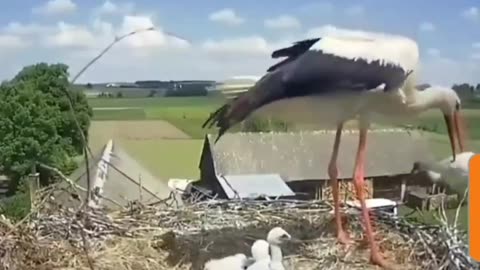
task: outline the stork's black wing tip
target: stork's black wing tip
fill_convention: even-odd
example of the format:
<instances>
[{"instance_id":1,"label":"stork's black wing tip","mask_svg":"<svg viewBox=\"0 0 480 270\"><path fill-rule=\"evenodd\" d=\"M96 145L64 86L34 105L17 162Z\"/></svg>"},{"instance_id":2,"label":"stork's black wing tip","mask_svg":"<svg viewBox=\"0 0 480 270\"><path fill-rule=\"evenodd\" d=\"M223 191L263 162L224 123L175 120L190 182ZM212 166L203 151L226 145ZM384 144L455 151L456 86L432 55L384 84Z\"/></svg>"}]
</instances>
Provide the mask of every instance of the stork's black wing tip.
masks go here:
<instances>
[{"instance_id":1,"label":"stork's black wing tip","mask_svg":"<svg viewBox=\"0 0 480 270\"><path fill-rule=\"evenodd\" d=\"M292 46L276 50L271 55L272 58L287 57L295 57L303 53L308 50L317 42L322 38L310 38L312 39L307 39L295 42Z\"/></svg>"}]
</instances>

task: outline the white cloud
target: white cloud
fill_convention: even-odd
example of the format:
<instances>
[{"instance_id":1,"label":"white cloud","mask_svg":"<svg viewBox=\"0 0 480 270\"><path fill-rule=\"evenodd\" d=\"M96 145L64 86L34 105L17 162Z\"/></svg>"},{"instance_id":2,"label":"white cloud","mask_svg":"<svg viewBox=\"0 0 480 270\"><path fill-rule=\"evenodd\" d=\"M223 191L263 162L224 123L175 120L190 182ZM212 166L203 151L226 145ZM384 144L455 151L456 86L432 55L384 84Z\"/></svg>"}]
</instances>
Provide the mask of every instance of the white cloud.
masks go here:
<instances>
[{"instance_id":1,"label":"white cloud","mask_svg":"<svg viewBox=\"0 0 480 270\"><path fill-rule=\"evenodd\" d=\"M263 37L259 36L251 36L249 37L245 37L228 39L218 40L219 41L212 40L208 40L203 43L202 46L203 49L208 52L226 54L249 54L254 55L263 54L267 54L271 51L268 43Z\"/></svg>"},{"instance_id":2,"label":"white cloud","mask_svg":"<svg viewBox=\"0 0 480 270\"><path fill-rule=\"evenodd\" d=\"M279 16L274 18L266 19L264 22L265 27L267 28L283 30L288 29L294 29L302 27L300 21L296 18L290 15L281 15Z\"/></svg>"},{"instance_id":3,"label":"white cloud","mask_svg":"<svg viewBox=\"0 0 480 270\"><path fill-rule=\"evenodd\" d=\"M236 14L235 10L228 8L224 8L226 9L219 10L210 14L209 16L209 20L216 22L222 23L228 25L237 25L241 24L245 22L245 19Z\"/></svg>"},{"instance_id":4,"label":"white cloud","mask_svg":"<svg viewBox=\"0 0 480 270\"><path fill-rule=\"evenodd\" d=\"M166 34L160 27L156 27L150 16L137 16L125 15L121 24L117 26L97 18L90 27L83 25L73 25L62 22L58 23L53 34L45 36L43 44L49 47L55 47L75 49L99 49L115 39L113 38L132 32L154 27L156 28L152 31L148 31L131 36L123 41L120 46L137 49L166 48L179 48L184 49L190 46L189 42ZM148 53L148 51L143 52Z\"/></svg>"},{"instance_id":5,"label":"white cloud","mask_svg":"<svg viewBox=\"0 0 480 270\"><path fill-rule=\"evenodd\" d=\"M431 32L436 30L436 28L434 24L430 22L422 22L419 26L419 30L425 32Z\"/></svg>"},{"instance_id":6,"label":"white cloud","mask_svg":"<svg viewBox=\"0 0 480 270\"><path fill-rule=\"evenodd\" d=\"M381 36L386 35L391 36L391 34L387 34L380 32L369 32L362 30L343 28L328 24L319 27L315 27L308 30L305 37L309 38L330 35L328 36L347 37L358 37L360 38L365 37L369 37L375 35Z\"/></svg>"},{"instance_id":7,"label":"white cloud","mask_svg":"<svg viewBox=\"0 0 480 270\"><path fill-rule=\"evenodd\" d=\"M72 76L95 56L117 36L136 29L155 26L156 31L148 32L128 37L117 44L78 80L84 82L130 81L146 79L174 80L179 79L223 79L237 75L263 75L267 68L278 61L269 56L273 50L281 48L303 38L307 33L294 33L290 36L282 35L278 40L259 35L237 36L233 33L229 36L199 39L191 43L168 35L166 30L151 16L130 13L114 16L97 16L82 25L64 22L52 24L43 24L12 22L0 30L0 60L11 62L15 70L7 68L0 71L0 79L12 77L19 67L42 61L49 62L62 62L69 65ZM425 57L425 80L429 82L445 83L466 81L471 77L478 76L469 71L462 64L450 60L438 54L438 57ZM340 28L333 25L326 25L308 30L308 34L316 36L327 33L337 35L351 34L361 36L365 32ZM33 50L26 49L17 54L9 52L30 44L40 44ZM424 55L435 55L434 50L427 50Z\"/></svg>"},{"instance_id":8,"label":"white cloud","mask_svg":"<svg viewBox=\"0 0 480 270\"><path fill-rule=\"evenodd\" d=\"M480 10L476 7L470 7L462 12L462 16L467 19L474 21L477 21L480 17Z\"/></svg>"},{"instance_id":9,"label":"white cloud","mask_svg":"<svg viewBox=\"0 0 480 270\"><path fill-rule=\"evenodd\" d=\"M476 49L480 49L480 42L476 42L472 44L472 48Z\"/></svg>"},{"instance_id":10,"label":"white cloud","mask_svg":"<svg viewBox=\"0 0 480 270\"><path fill-rule=\"evenodd\" d=\"M436 48L428 48L427 50L427 54L430 56L435 57L439 57L440 55L440 50Z\"/></svg>"},{"instance_id":11,"label":"white cloud","mask_svg":"<svg viewBox=\"0 0 480 270\"><path fill-rule=\"evenodd\" d=\"M74 12L76 10L77 6L72 0L49 0L49 1L45 3L45 4L38 7L34 7L32 10L33 13L47 15L55 15L66 14Z\"/></svg>"},{"instance_id":12,"label":"white cloud","mask_svg":"<svg viewBox=\"0 0 480 270\"><path fill-rule=\"evenodd\" d=\"M159 27L156 27L154 31L150 31L136 35L128 39L125 43L130 45L135 48L167 47L172 48L187 48L191 46L188 41L168 35ZM140 29L144 29L155 26L151 18L147 16L125 16L123 20L122 27L120 28L122 33L126 33Z\"/></svg>"},{"instance_id":13,"label":"white cloud","mask_svg":"<svg viewBox=\"0 0 480 270\"><path fill-rule=\"evenodd\" d=\"M363 15L365 12L365 8L363 6L359 5L349 6L345 11L346 15L352 16L356 16Z\"/></svg>"},{"instance_id":14,"label":"white cloud","mask_svg":"<svg viewBox=\"0 0 480 270\"><path fill-rule=\"evenodd\" d=\"M11 22L6 25L2 30L5 32L9 34L18 35L41 35L53 29L53 27L44 25L37 24L35 23L25 24L18 22Z\"/></svg>"},{"instance_id":15,"label":"white cloud","mask_svg":"<svg viewBox=\"0 0 480 270\"><path fill-rule=\"evenodd\" d=\"M0 35L0 48L3 49L20 49L25 48L29 45L28 42L20 37L13 35L7 34L3 34L5 35Z\"/></svg>"},{"instance_id":16,"label":"white cloud","mask_svg":"<svg viewBox=\"0 0 480 270\"><path fill-rule=\"evenodd\" d=\"M133 11L135 6L135 4L131 2L118 3L110 1L111 0L106 0L103 4L96 9L97 14L127 14Z\"/></svg>"},{"instance_id":17,"label":"white cloud","mask_svg":"<svg viewBox=\"0 0 480 270\"><path fill-rule=\"evenodd\" d=\"M58 22L56 33L50 36L45 37L45 45L54 47L75 48L86 48L95 46L96 42L96 39L93 33L89 31L86 27L73 25L62 22Z\"/></svg>"}]
</instances>

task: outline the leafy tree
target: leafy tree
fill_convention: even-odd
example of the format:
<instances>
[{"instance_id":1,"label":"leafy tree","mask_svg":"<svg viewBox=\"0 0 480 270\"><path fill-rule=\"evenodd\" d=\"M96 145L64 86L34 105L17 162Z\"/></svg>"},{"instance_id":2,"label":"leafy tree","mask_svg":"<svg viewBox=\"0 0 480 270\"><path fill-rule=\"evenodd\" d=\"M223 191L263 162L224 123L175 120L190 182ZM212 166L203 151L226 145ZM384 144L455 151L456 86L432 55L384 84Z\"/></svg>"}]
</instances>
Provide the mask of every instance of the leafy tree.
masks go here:
<instances>
[{"instance_id":1,"label":"leafy tree","mask_svg":"<svg viewBox=\"0 0 480 270\"><path fill-rule=\"evenodd\" d=\"M26 67L21 71L10 81L5 82L0 85L0 139L0 163L3 167L1 171L12 179L11 190L15 190L21 178L28 174L35 162L41 162L56 167L65 172L71 171L73 162L71 157L81 154L83 150L80 134L70 109L69 100L65 93L69 93L74 110L83 134L88 138L88 130L93 112L87 102L86 96L80 91L71 91L68 79L68 66L61 64L50 65L42 63ZM42 184L47 184L52 176L46 171L39 169Z\"/></svg>"},{"instance_id":2,"label":"leafy tree","mask_svg":"<svg viewBox=\"0 0 480 270\"><path fill-rule=\"evenodd\" d=\"M122 98L123 97L123 93L120 91L119 90L116 94L117 99L118 98Z\"/></svg>"},{"instance_id":3,"label":"leafy tree","mask_svg":"<svg viewBox=\"0 0 480 270\"><path fill-rule=\"evenodd\" d=\"M153 89L149 91L151 92L148 94L148 97L154 97L157 93L157 91Z\"/></svg>"}]
</instances>

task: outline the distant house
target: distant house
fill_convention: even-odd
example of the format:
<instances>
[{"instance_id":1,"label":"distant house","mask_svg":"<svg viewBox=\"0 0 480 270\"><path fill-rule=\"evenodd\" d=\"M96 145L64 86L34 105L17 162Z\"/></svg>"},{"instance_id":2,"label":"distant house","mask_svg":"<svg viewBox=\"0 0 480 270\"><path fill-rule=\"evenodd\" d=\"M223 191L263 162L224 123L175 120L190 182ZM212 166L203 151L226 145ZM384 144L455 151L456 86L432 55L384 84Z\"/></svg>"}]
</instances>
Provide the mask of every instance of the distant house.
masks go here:
<instances>
[{"instance_id":1,"label":"distant house","mask_svg":"<svg viewBox=\"0 0 480 270\"><path fill-rule=\"evenodd\" d=\"M205 139L199 165L201 179L196 185L209 189L220 197L231 198L232 189L236 188L253 190L262 189L259 193L272 193L271 197L281 194L289 194L285 188L278 190L278 179L284 181L290 189L295 192L297 198L312 199L326 199L330 193L329 177L327 169L334 140L334 131L312 131L297 133L227 133L214 145L215 135L207 135ZM380 197L399 201L404 198L407 186L426 185L428 183L416 183L408 177L415 160L433 160L427 142L420 132L395 129L370 131L368 136L366 173L365 177L371 196L376 198ZM351 185L355 154L358 144L358 131L345 131L342 137L338 161L339 179ZM262 181L270 181L270 186L266 187ZM242 189L234 191L242 194ZM257 180L251 180L255 175Z\"/></svg>"}]
</instances>

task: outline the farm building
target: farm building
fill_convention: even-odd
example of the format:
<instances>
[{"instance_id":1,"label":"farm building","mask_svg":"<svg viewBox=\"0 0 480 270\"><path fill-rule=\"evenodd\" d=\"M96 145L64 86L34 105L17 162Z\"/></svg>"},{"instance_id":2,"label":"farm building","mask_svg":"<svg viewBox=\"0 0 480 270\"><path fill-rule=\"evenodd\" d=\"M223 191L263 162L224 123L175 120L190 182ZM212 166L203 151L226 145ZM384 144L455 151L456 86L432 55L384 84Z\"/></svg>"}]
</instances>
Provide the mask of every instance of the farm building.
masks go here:
<instances>
[{"instance_id":1,"label":"farm building","mask_svg":"<svg viewBox=\"0 0 480 270\"><path fill-rule=\"evenodd\" d=\"M91 200L94 202L109 208L115 208L127 206L129 202L136 200L146 204L156 202L170 197L170 190L164 181L157 178L142 166L134 159L119 145L110 140L103 148L102 151L96 154L89 164L91 188L94 189L97 185L102 191L102 196L107 199ZM84 163L69 177L75 184L86 190L87 186L87 175ZM71 192L64 190L54 194L55 199L70 207L74 207L78 205L78 200L71 196ZM83 199L86 195L86 191L80 191L79 194ZM69 186L65 181L63 186L66 190Z\"/></svg>"},{"instance_id":2,"label":"farm building","mask_svg":"<svg viewBox=\"0 0 480 270\"><path fill-rule=\"evenodd\" d=\"M218 196L231 198L237 196L249 197L246 193L258 190L251 197L262 193L271 197L282 196L291 196L289 190L293 191L296 198L311 199L327 199L330 193L329 178L327 169L335 135L334 131L313 131L297 133L227 133L214 145L215 135L206 135L199 165L201 179L196 185L210 190ZM433 160L427 142L420 132L395 129L369 131L367 154L366 175L366 186L370 198L382 197L398 201L404 200L407 187L426 186L430 184L416 182L409 177L414 160ZM343 186L342 190L353 191L352 178L355 152L358 146L358 131L345 131L342 137L338 162L339 176ZM281 182L285 182L287 187L282 186ZM347 197L348 191L343 194Z\"/></svg>"}]
</instances>

